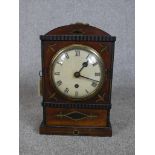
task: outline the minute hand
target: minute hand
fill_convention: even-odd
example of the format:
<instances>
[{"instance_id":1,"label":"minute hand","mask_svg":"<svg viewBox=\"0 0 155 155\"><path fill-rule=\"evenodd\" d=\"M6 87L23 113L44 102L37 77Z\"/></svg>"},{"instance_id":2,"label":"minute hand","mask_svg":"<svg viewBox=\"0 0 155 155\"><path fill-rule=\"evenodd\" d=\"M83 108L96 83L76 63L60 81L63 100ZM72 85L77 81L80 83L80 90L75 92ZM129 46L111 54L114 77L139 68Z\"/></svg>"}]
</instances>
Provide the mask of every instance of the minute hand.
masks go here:
<instances>
[{"instance_id":1,"label":"minute hand","mask_svg":"<svg viewBox=\"0 0 155 155\"><path fill-rule=\"evenodd\" d=\"M90 80L94 81L99 82L99 81L92 79L91 78L80 75L80 77Z\"/></svg>"}]
</instances>

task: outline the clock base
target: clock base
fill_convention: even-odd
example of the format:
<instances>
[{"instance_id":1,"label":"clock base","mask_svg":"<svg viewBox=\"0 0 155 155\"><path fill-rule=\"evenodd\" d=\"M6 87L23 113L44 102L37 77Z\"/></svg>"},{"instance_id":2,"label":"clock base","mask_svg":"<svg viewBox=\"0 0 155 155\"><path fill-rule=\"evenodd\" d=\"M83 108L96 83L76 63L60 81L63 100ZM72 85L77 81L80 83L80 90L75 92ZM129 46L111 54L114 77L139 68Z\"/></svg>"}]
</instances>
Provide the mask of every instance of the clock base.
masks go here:
<instances>
[{"instance_id":1,"label":"clock base","mask_svg":"<svg viewBox=\"0 0 155 155\"><path fill-rule=\"evenodd\" d=\"M112 130L111 123L109 126L105 127L85 127L69 126L47 126L42 122L40 126L39 132L40 134L55 135L66 135L83 136L96 136L107 137L111 137L112 135Z\"/></svg>"}]
</instances>

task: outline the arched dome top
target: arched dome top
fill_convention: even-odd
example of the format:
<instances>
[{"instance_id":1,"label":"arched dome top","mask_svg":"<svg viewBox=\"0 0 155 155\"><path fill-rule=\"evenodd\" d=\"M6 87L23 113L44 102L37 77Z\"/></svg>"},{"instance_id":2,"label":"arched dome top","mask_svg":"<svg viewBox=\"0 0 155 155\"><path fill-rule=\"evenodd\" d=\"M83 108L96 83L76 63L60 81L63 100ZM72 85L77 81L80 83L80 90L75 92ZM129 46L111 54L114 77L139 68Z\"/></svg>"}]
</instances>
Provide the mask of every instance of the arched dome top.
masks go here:
<instances>
[{"instance_id":1,"label":"arched dome top","mask_svg":"<svg viewBox=\"0 0 155 155\"><path fill-rule=\"evenodd\" d=\"M76 24L72 24L64 26L59 27L52 30L45 34L46 35L70 35L77 34L82 35L80 34L85 35L98 35L107 36L111 36L108 33L100 29L89 25L90 24L75 23Z\"/></svg>"}]
</instances>

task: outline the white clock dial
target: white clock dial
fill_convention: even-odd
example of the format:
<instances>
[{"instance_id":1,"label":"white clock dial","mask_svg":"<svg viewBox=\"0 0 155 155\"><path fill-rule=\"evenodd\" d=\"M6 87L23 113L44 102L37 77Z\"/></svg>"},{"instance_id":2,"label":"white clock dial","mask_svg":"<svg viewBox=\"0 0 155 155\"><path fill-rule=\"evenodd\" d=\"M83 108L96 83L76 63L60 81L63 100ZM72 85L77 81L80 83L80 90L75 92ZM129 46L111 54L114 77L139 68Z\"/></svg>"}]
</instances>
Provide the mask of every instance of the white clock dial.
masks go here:
<instances>
[{"instance_id":1,"label":"white clock dial","mask_svg":"<svg viewBox=\"0 0 155 155\"><path fill-rule=\"evenodd\" d=\"M81 45L73 45L61 50L60 50L53 60L51 64L52 65L51 70L51 76L52 82L57 90L63 95L73 99L82 99L90 97L96 94L101 86L101 85L103 81L104 71L103 64L102 60L95 50L89 47Z\"/></svg>"}]
</instances>

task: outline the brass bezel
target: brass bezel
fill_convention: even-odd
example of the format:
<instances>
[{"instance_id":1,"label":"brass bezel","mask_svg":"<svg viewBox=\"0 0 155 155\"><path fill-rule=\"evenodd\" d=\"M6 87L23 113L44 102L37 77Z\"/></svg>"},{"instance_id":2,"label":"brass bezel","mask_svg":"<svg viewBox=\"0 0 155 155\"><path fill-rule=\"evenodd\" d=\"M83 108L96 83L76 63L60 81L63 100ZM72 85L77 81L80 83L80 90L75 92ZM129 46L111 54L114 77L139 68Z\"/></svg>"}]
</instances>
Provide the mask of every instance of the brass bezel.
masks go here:
<instances>
[{"instance_id":1,"label":"brass bezel","mask_svg":"<svg viewBox=\"0 0 155 155\"><path fill-rule=\"evenodd\" d=\"M50 81L54 88L57 93L63 97L69 100L74 101L81 101L89 99L95 96L101 89L103 85L105 73L104 67L104 63L101 57L98 52L94 49L88 46L80 44L74 44L67 46L59 50L52 59L50 65L49 70L50 68L49 74L50 72ZM63 93L58 89L57 88L55 84L53 76L54 76L53 71L55 65L54 63L58 56L62 54L64 52L69 50L76 49L74 48L79 49L85 50L94 54L95 54L98 61L102 69L101 70L101 79L99 85L95 91L91 92L90 95L79 98L76 98L66 95Z\"/></svg>"}]
</instances>

